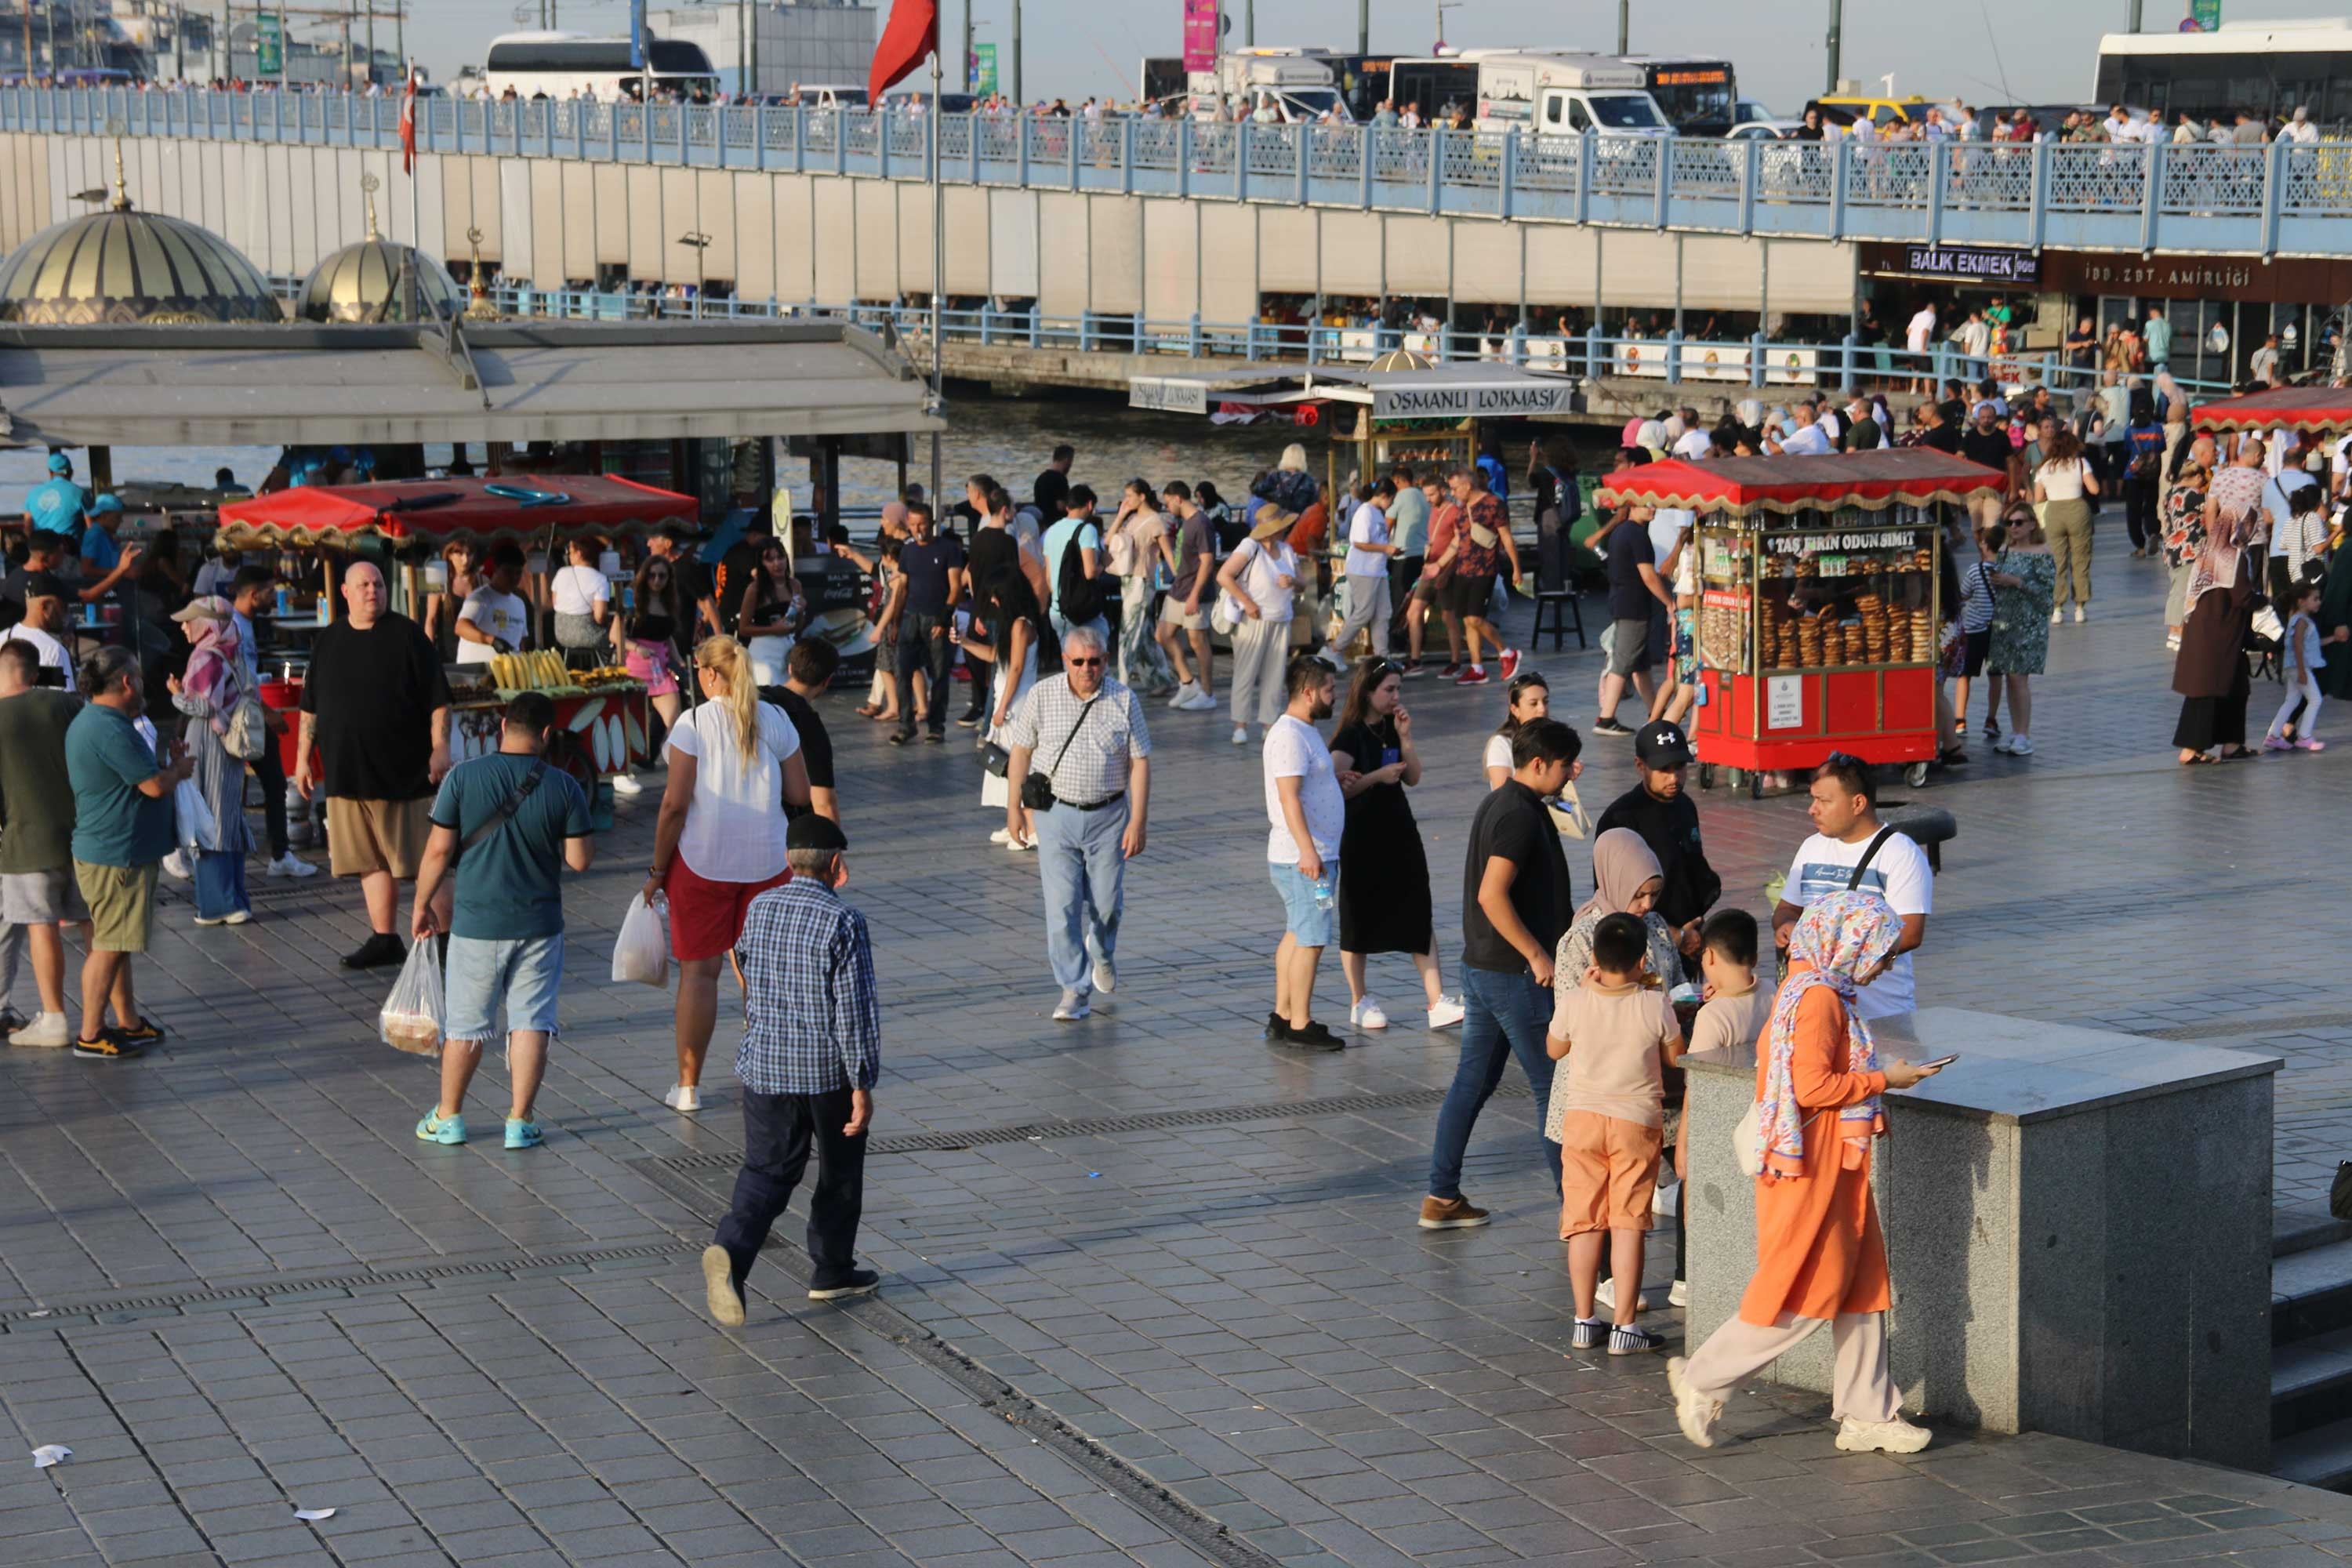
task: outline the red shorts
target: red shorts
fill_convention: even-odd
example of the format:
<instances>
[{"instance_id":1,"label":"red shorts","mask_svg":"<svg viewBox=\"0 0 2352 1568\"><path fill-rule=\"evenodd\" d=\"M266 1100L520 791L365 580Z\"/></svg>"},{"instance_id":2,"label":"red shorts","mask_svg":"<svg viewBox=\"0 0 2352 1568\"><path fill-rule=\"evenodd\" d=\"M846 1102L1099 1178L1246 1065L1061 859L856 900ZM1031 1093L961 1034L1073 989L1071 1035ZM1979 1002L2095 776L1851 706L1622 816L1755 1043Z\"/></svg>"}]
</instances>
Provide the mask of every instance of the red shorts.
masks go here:
<instances>
[{"instance_id":1,"label":"red shorts","mask_svg":"<svg viewBox=\"0 0 2352 1568\"><path fill-rule=\"evenodd\" d=\"M758 882L716 881L698 876L679 855L674 857L664 884L669 910L669 926L674 957L682 962L719 957L733 948L741 933L750 901L759 893L791 880L789 868Z\"/></svg>"}]
</instances>

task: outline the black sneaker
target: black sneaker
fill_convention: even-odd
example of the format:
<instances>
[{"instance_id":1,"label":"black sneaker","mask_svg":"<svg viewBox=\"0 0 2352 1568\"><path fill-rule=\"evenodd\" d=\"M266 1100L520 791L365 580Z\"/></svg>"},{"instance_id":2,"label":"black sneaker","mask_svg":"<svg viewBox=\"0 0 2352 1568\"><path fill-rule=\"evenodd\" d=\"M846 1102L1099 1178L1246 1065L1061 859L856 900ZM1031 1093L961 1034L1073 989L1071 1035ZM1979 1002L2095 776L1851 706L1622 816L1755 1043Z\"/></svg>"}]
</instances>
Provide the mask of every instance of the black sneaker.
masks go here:
<instances>
[{"instance_id":1,"label":"black sneaker","mask_svg":"<svg viewBox=\"0 0 2352 1568\"><path fill-rule=\"evenodd\" d=\"M373 933L361 947L340 959L341 966L349 969L362 970L403 963L407 956L406 947L395 934Z\"/></svg>"},{"instance_id":2,"label":"black sneaker","mask_svg":"<svg viewBox=\"0 0 2352 1568\"><path fill-rule=\"evenodd\" d=\"M807 1293L809 1300L830 1301L870 1294L878 1288L879 1275L873 1270L853 1269L830 1284L813 1284Z\"/></svg>"},{"instance_id":3,"label":"black sneaker","mask_svg":"<svg viewBox=\"0 0 2352 1568\"><path fill-rule=\"evenodd\" d=\"M12 1006L0 1006L0 1037L27 1028L29 1022Z\"/></svg>"},{"instance_id":4,"label":"black sneaker","mask_svg":"<svg viewBox=\"0 0 2352 1568\"><path fill-rule=\"evenodd\" d=\"M142 1049L162 1043L165 1033L143 1016L137 1026L129 1027L119 1026L106 1032L120 1044Z\"/></svg>"},{"instance_id":5,"label":"black sneaker","mask_svg":"<svg viewBox=\"0 0 2352 1568\"><path fill-rule=\"evenodd\" d=\"M887 737L888 743L897 746L903 746L908 743L914 738L913 731L900 730L892 731Z\"/></svg>"},{"instance_id":6,"label":"black sneaker","mask_svg":"<svg viewBox=\"0 0 2352 1568\"><path fill-rule=\"evenodd\" d=\"M1270 1041L1281 1039L1286 1036L1288 1026L1286 1020L1276 1012L1269 1012L1263 1037Z\"/></svg>"},{"instance_id":7,"label":"black sneaker","mask_svg":"<svg viewBox=\"0 0 2352 1568\"><path fill-rule=\"evenodd\" d=\"M135 1058L144 1054L147 1047L123 1042L114 1031L102 1029L96 1039L75 1038L71 1046L71 1053L77 1058L114 1060Z\"/></svg>"},{"instance_id":8,"label":"black sneaker","mask_svg":"<svg viewBox=\"0 0 2352 1568\"><path fill-rule=\"evenodd\" d=\"M959 726L969 729L979 727L982 721L982 716L979 711L975 710L959 716L956 721Z\"/></svg>"},{"instance_id":9,"label":"black sneaker","mask_svg":"<svg viewBox=\"0 0 2352 1568\"><path fill-rule=\"evenodd\" d=\"M1318 1021L1310 1020L1304 1027L1285 1026L1282 1035L1272 1042L1276 1045L1302 1051L1332 1052L1343 1050L1346 1044Z\"/></svg>"},{"instance_id":10,"label":"black sneaker","mask_svg":"<svg viewBox=\"0 0 2352 1568\"><path fill-rule=\"evenodd\" d=\"M926 731L922 738L924 744L936 745L944 743L944 732L942 728Z\"/></svg>"},{"instance_id":11,"label":"black sneaker","mask_svg":"<svg viewBox=\"0 0 2352 1568\"><path fill-rule=\"evenodd\" d=\"M1635 731L1612 717L1606 717L1595 721L1591 727L1592 731L1598 734L1621 738L1632 736Z\"/></svg>"}]
</instances>

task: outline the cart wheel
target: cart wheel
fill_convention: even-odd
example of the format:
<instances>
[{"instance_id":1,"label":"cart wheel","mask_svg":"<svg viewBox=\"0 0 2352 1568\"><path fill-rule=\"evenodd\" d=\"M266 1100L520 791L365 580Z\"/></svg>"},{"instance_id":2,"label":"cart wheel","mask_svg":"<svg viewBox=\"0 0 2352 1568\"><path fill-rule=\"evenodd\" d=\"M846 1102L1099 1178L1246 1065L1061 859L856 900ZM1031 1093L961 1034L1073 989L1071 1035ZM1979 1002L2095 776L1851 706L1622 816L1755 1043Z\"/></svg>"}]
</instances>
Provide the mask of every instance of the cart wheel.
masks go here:
<instances>
[{"instance_id":1,"label":"cart wheel","mask_svg":"<svg viewBox=\"0 0 2352 1568\"><path fill-rule=\"evenodd\" d=\"M1765 775L1763 770L1750 770L1747 781L1751 800L1760 800L1763 795Z\"/></svg>"},{"instance_id":2,"label":"cart wheel","mask_svg":"<svg viewBox=\"0 0 2352 1568\"><path fill-rule=\"evenodd\" d=\"M1698 769L1700 787L1705 790L1712 790L1715 783L1715 770L1712 764L1701 763Z\"/></svg>"},{"instance_id":3,"label":"cart wheel","mask_svg":"<svg viewBox=\"0 0 2352 1568\"><path fill-rule=\"evenodd\" d=\"M1906 784L1915 788L1921 787L1926 784L1928 773L1928 763L1924 761L1913 763L1906 768L1904 775Z\"/></svg>"}]
</instances>

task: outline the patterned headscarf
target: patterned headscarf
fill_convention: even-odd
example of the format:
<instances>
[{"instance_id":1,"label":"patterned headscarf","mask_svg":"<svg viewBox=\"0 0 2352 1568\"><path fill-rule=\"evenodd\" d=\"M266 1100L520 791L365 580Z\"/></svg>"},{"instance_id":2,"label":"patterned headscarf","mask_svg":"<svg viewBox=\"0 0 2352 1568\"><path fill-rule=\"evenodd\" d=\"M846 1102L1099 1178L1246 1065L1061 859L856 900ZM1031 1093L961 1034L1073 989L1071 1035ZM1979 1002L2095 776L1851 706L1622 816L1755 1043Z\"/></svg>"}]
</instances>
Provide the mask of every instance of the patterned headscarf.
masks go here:
<instances>
[{"instance_id":1,"label":"patterned headscarf","mask_svg":"<svg viewBox=\"0 0 2352 1568\"><path fill-rule=\"evenodd\" d=\"M241 645L233 607L227 599L215 595L194 600L181 614L194 629L192 652L184 675L184 689L223 709L233 705L237 697L237 655Z\"/></svg>"},{"instance_id":2,"label":"patterned headscarf","mask_svg":"<svg viewBox=\"0 0 2352 1568\"><path fill-rule=\"evenodd\" d=\"M1819 985L1830 988L1844 1008L1850 1041L1850 1071L1877 1071L1878 1057L1869 1029L1854 1006L1858 975L1890 954L1902 935L1902 920L1883 898L1869 892L1841 890L1810 906L1795 929L1789 947L1790 961L1811 966L1783 982L1762 1042L1770 1054L1760 1101L1759 1124L1764 1179L1793 1179L1803 1173L1805 1113L1796 1100L1792 1074L1796 1016L1804 994ZM1875 1096L1840 1110L1840 1138L1866 1139L1885 1130L1881 1099Z\"/></svg>"}]
</instances>

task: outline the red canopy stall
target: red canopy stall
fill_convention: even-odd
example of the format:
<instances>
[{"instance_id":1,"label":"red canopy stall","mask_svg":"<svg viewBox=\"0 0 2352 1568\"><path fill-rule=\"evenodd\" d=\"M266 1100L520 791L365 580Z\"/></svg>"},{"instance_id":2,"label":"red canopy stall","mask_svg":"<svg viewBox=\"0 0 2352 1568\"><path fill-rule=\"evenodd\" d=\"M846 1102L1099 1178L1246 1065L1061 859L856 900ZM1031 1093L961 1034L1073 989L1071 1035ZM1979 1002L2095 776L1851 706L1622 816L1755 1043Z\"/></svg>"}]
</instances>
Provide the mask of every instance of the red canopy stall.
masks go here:
<instances>
[{"instance_id":1,"label":"red canopy stall","mask_svg":"<svg viewBox=\"0 0 2352 1568\"><path fill-rule=\"evenodd\" d=\"M2003 489L2004 474L1927 448L1813 457L1661 462L1611 475L1595 491L1597 504L1692 510L1697 522L1685 549L1698 549L1697 703L1688 724L1706 787L1718 767L1737 770L1759 793L1763 772L1813 767L1837 750L1873 763L1910 763L1916 784L1937 750L1935 690L1940 626L1937 611L1942 546L1934 508Z\"/></svg>"},{"instance_id":2,"label":"red canopy stall","mask_svg":"<svg viewBox=\"0 0 2352 1568\"><path fill-rule=\"evenodd\" d=\"M2278 429L2323 434L2352 430L2352 387L2300 386L2275 388L2197 405L2191 413L2191 429L2201 432L2264 434Z\"/></svg>"}]
</instances>

